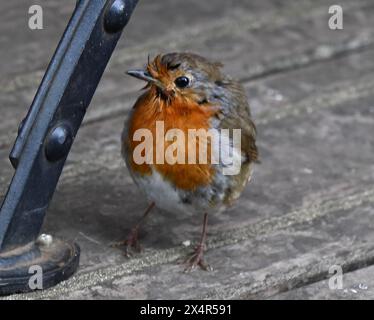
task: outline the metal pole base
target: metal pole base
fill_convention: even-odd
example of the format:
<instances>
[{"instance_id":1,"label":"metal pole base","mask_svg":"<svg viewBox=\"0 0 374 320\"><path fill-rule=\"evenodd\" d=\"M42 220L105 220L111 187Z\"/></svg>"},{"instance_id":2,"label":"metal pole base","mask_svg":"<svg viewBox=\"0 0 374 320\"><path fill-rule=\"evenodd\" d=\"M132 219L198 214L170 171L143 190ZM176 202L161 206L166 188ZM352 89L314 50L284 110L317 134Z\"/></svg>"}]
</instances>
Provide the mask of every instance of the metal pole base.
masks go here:
<instances>
[{"instance_id":1,"label":"metal pole base","mask_svg":"<svg viewBox=\"0 0 374 320\"><path fill-rule=\"evenodd\" d=\"M57 239L53 239L49 236L43 235L39 237L37 242L26 245L7 252L0 253L0 295L8 295L16 293L23 293L51 287L64 280L68 279L76 270L79 264L80 250L79 246L75 243L70 243Z\"/></svg>"}]
</instances>

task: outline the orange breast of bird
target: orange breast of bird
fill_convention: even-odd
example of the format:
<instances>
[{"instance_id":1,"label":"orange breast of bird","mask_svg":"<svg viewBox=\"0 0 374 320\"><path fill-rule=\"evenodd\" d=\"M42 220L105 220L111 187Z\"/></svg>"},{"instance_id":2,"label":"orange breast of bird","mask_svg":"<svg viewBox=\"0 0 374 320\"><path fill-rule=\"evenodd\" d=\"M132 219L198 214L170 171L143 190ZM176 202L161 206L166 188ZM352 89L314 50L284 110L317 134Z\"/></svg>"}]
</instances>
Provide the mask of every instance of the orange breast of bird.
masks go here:
<instances>
[{"instance_id":1,"label":"orange breast of bird","mask_svg":"<svg viewBox=\"0 0 374 320\"><path fill-rule=\"evenodd\" d=\"M197 103L181 97L173 99L169 103L164 100L157 97L157 92L155 88L152 88L138 99L128 123L128 135L124 143L127 143L128 161L131 170L141 175L150 175L153 173L151 166L166 180L167 180L177 188L188 191L192 191L199 187L209 185L213 178L215 170L211 164L210 141L207 144L207 148L206 163L199 163L199 138L192 140L188 139L189 129L197 129L210 130L210 119L214 116L217 111L216 107L206 105L202 106ZM178 140L180 147L184 147L184 163L169 164L166 158L164 164L156 162L156 149L163 148L164 155L166 150L174 141L167 141L164 139L163 147L156 138L156 121L162 121L164 126L164 133L171 129L178 129L184 134L185 140ZM134 149L143 141L133 141L134 133L139 129L147 129L152 133L153 141L153 164L138 164L134 161L133 156ZM196 165L188 162L190 151L195 153L197 161Z\"/></svg>"}]
</instances>

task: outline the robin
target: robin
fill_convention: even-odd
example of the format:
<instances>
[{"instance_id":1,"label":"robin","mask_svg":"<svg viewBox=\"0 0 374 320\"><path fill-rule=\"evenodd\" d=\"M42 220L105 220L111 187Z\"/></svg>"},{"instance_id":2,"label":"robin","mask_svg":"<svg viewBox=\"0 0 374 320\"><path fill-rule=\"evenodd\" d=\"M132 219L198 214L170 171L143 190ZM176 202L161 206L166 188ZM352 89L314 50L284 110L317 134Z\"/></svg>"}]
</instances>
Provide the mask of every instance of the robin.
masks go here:
<instances>
[{"instance_id":1,"label":"robin","mask_svg":"<svg viewBox=\"0 0 374 320\"><path fill-rule=\"evenodd\" d=\"M201 238L193 253L186 261L188 271L198 266L207 271L210 267L204 261L203 256L206 246L208 215L223 210L232 204L240 195L251 177L254 163L258 161L258 154L256 144L256 129L252 119L246 95L243 88L239 83L223 73L221 63L211 61L199 55L190 53L171 53L163 55L158 55L153 61L149 61L144 70L130 70L127 74L146 82L145 91L137 100L125 124L122 136L122 153L134 182L144 194L150 204L142 218L122 244L126 246L126 250L140 250L138 235L140 225L154 207L177 214L190 214L203 216L203 224ZM239 164L234 173L226 173L229 166L226 157ZM240 136L234 144L230 131L239 130ZM158 132L160 127L166 132L178 133L171 138L167 134L163 135ZM205 161L199 161L199 155L205 152ZM203 136L196 133L212 132L216 134ZM174 155L179 149L184 151L181 156ZM222 156L213 162L214 155ZM193 161L192 153L198 160ZM185 135L179 139L181 133Z\"/></svg>"}]
</instances>

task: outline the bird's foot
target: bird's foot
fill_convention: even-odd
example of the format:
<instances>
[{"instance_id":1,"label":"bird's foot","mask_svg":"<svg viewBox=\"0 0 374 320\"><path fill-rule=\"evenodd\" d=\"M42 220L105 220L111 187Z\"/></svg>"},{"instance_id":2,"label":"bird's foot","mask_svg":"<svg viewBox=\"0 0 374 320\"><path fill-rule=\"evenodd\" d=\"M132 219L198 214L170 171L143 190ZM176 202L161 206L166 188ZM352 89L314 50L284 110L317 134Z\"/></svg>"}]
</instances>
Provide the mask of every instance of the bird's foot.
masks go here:
<instances>
[{"instance_id":1,"label":"bird's foot","mask_svg":"<svg viewBox=\"0 0 374 320\"><path fill-rule=\"evenodd\" d=\"M205 245L201 244L200 244L196 246L195 250L192 255L185 260L186 268L185 267L185 272L190 272L196 268L198 266L202 269L206 271L212 271L212 270L211 266L204 261L203 257L205 249Z\"/></svg>"},{"instance_id":2,"label":"bird's foot","mask_svg":"<svg viewBox=\"0 0 374 320\"><path fill-rule=\"evenodd\" d=\"M139 242L138 235L138 228L134 227L131 231L127 238L124 240L111 244L111 247L119 248L120 247L124 247L124 253L126 257L130 257L132 256L134 252L140 253L142 251L142 247Z\"/></svg>"}]
</instances>

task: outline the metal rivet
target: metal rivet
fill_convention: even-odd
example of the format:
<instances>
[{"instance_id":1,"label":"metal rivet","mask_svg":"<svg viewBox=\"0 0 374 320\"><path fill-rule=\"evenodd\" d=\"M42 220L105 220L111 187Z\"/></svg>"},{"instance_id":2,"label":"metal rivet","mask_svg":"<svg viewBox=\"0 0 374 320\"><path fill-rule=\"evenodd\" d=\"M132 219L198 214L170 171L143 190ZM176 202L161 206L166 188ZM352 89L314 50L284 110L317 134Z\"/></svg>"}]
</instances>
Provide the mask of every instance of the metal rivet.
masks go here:
<instances>
[{"instance_id":1,"label":"metal rivet","mask_svg":"<svg viewBox=\"0 0 374 320\"><path fill-rule=\"evenodd\" d=\"M128 22L130 17L129 12L126 7L127 5L126 1L122 0L115 0L108 10L107 11L105 15L104 22L104 26L106 31L111 33L115 33L120 31L125 27Z\"/></svg>"},{"instance_id":2,"label":"metal rivet","mask_svg":"<svg viewBox=\"0 0 374 320\"><path fill-rule=\"evenodd\" d=\"M65 157L68 153L73 141L71 132L69 128L65 125L60 125L60 126L53 128L49 134L47 138L45 149L45 153L48 160L54 162L59 160Z\"/></svg>"},{"instance_id":3,"label":"metal rivet","mask_svg":"<svg viewBox=\"0 0 374 320\"><path fill-rule=\"evenodd\" d=\"M53 237L51 235L47 234L42 234L37 238L36 243L43 246L50 246L53 242Z\"/></svg>"}]
</instances>

